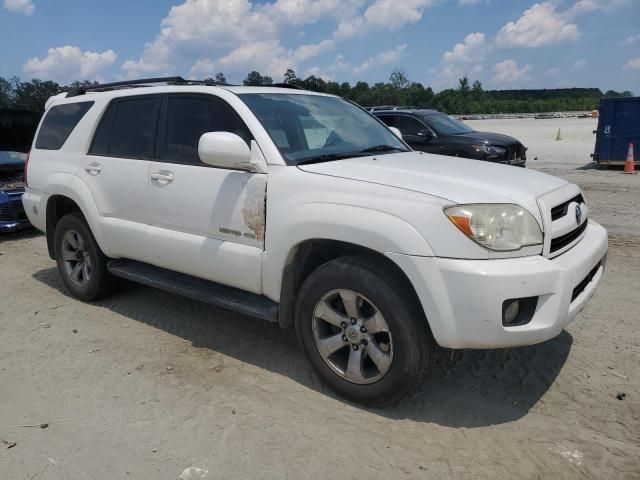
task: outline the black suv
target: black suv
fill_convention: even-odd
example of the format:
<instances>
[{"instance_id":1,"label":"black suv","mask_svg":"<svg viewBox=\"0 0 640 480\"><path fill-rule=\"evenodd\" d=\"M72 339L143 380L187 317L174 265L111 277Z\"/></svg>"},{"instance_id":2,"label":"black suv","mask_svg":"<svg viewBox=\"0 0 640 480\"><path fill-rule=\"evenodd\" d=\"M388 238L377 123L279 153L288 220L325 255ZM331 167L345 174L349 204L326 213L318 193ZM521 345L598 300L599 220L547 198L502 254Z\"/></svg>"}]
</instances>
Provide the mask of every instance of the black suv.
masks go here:
<instances>
[{"instance_id":1,"label":"black suv","mask_svg":"<svg viewBox=\"0 0 640 480\"><path fill-rule=\"evenodd\" d=\"M372 107L370 111L388 126L397 128L402 134L405 141L415 150L444 155L456 156L525 167L526 163L526 148L515 138L500 134L476 131L458 120L436 110L398 107Z\"/></svg>"}]
</instances>

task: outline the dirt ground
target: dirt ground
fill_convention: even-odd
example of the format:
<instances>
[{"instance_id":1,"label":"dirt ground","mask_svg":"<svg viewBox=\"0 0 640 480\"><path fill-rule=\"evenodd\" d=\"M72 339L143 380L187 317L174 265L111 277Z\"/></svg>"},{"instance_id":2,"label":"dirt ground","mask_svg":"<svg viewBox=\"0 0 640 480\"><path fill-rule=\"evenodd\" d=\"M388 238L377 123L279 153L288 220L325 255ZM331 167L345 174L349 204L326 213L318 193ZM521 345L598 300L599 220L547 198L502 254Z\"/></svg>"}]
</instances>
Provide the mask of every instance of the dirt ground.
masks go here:
<instances>
[{"instance_id":1,"label":"dirt ground","mask_svg":"<svg viewBox=\"0 0 640 480\"><path fill-rule=\"evenodd\" d=\"M529 146L529 166L578 182L585 192L592 217L610 229L610 250L604 282L589 306L560 336L544 344L518 349L483 351L440 351L431 375L412 397L387 410L367 409L344 402L322 386L296 345L293 332L135 284L127 284L117 295L92 305L69 298L46 251L44 237L34 232L0 237L0 479L263 479L510 478L529 479L584 478L593 479L640 478L640 295L640 177L593 169L590 162L595 121L588 119L510 120L469 122L477 129L513 134ZM560 127L564 140L554 141Z\"/></svg>"}]
</instances>

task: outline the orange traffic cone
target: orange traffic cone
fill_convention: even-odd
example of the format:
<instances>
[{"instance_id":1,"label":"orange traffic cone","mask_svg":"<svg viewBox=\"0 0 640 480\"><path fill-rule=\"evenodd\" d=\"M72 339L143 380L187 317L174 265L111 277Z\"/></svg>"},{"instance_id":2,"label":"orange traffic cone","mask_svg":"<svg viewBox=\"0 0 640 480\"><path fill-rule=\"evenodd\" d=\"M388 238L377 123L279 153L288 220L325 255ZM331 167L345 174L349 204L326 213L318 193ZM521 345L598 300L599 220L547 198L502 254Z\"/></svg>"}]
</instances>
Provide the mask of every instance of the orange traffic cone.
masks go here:
<instances>
[{"instance_id":1,"label":"orange traffic cone","mask_svg":"<svg viewBox=\"0 0 640 480\"><path fill-rule=\"evenodd\" d=\"M629 143L628 148L628 150L626 160L624 165L624 169L623 173L630 174L631 174L635 173L634 152L634 148L633 143Z\"/></svg>"}]
</instances>

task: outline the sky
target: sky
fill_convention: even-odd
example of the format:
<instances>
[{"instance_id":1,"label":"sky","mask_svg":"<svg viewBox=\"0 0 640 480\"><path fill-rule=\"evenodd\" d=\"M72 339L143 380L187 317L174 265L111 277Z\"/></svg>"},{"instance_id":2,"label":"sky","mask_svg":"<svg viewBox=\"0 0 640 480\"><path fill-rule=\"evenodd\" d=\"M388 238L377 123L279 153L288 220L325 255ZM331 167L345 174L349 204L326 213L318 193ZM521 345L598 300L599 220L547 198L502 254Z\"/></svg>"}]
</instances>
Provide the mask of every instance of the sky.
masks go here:
<instances>
[{"instance_id":1,"label":"sky","mask_svg":"<svg viewBox=\"0 0 640 480\"><path fill-rule=\"evenodd\" d=\"M481 81L486 89L590 87L640 92L640 0L337 0L0 0L0 44L2 48L0 77L37 78L65 83L75 80L111 81L178 74L186 78L206 78L222 71L230 83L240 83L249 71L256 70L281 82L286 68L293 68L300 78L315 75L326 80L373 83L387 80L394 69L401 69L409 78L439 90L455 86L462 75Z\"/></svg>"}]
</instances>

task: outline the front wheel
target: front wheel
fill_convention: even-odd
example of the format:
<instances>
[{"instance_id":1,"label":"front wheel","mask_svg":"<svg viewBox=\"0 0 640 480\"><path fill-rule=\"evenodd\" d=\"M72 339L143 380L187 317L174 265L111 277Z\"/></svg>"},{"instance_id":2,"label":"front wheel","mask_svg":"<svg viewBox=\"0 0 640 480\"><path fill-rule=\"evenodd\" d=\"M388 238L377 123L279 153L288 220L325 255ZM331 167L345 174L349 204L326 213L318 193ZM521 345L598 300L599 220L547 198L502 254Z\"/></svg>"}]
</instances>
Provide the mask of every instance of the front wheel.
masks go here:
<instances>
[{"instance_id":1,"label":"front wheel","mask_svg":"<svg viewBox=\"0 0 640 480\"><path fill-rule=\"evenodd\" d=\"M401 276L384 263L364 257L353 256L336 259L321 266L306 279L299 293L296 309L296 327L299 339L310 361L324 381L339 394L354 401L373 406L385 406L395 403L412 392L420 383L426 374L433 353L434 343L415 296Z\"/></svg>"}]
</instances>

